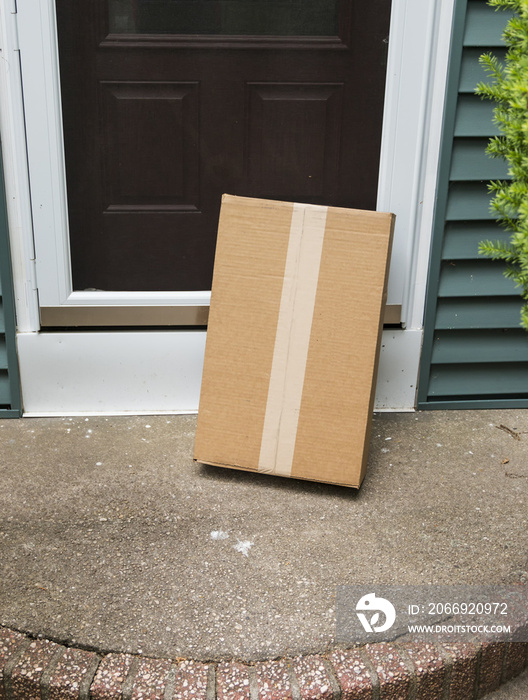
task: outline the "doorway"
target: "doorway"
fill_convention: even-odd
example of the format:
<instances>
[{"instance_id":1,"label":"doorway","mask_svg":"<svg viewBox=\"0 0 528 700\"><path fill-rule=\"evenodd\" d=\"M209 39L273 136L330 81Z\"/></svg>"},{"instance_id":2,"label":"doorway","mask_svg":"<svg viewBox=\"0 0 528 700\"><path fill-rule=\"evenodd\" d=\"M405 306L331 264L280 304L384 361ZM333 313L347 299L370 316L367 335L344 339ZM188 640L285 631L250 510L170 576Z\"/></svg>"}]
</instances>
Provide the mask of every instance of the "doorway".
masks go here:
<instances>
[{"instance_id":1,"label":"doorway","mask_svg":"<svg viewBox=\"0 0 528 700\"><path fill-rule=\"evenodd\" d=\"M223 193L374 210L376 203L391 0L358 3L351 0L95 0L84 3L56 0L73 291L132 292L196 292L210 289L220 200Z\"/></svg>"}]
</instances>

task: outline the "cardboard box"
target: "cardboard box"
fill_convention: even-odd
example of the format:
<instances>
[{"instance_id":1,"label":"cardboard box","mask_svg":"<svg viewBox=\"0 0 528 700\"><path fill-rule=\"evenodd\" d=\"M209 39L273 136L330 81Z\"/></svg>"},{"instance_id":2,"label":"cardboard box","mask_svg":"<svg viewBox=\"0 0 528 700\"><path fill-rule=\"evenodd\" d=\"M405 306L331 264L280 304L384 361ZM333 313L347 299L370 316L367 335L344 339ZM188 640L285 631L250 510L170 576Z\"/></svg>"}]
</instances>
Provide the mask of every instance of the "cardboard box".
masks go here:
<instances>
[{"instance_id":1,"label":"cardboard box","mask_svg":"<svg viewBox=\"0 0 528 700\"><path fill-rule=\"evenodd\" d=\"M224 195L221 208L194 457L196 461L218 466L359 487L366 469L394 216L390 214L246 198Z\"/></svg>"}]
</instances>

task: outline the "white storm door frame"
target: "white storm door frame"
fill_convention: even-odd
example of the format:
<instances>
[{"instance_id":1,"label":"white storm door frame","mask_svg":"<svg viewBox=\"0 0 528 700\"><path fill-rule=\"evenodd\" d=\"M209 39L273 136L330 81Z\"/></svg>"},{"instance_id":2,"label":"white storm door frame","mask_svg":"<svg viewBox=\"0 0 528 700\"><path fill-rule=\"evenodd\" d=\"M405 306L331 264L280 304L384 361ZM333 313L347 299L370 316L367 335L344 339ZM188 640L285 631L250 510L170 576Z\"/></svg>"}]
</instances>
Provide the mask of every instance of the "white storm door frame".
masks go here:
<instances>
[{"instance_id":1,"label":"white storm door frame","mask_svg":"<svg viewBox=\"0 0 528 700\"><path fill-rule=\"evenodd\" d=\"M120 296L72 291L71 281L66 190L54 0L8 0L0 3L0 115L15 291L17 300L18 347L25 415L192 411L197 410L205 331L39 332L39 304L72 307L79 305L207 305L208 293L194 295L187 293L124 293ZM378 210L395 212L397 218L388 301L402 304L403 329L384 330L376 397L376 409L413 410L422 336L422 324L452 24L454 0L393 0L380 169ZM37 260L36 281L34 272L35 256Z\"/></svg>"},{"instance_id":2,"label":"white storm door frame","mask_svg":"<svg viewBox=\"0 0 528 700\"><path fill-rule=\"evenodd\" d=\"M21 58L36 260L40 307L52 307L85 305L208 305L211 292L103 292L73 291L71 270L61 105L57 32L54 0L18 0L18 25ZM414 281L413 266L415 251L416 178L423 147L420 137L424 130L429 88L423 77L430 71L436 47L434 37L438 35L437 0L393 0L378 204L378 209L396 212L397 219L388 294L388 304L403 305L403 322L408 324L408 297Z\"/></svg>"},{"instance_id":3,"label":"white storm door frame","mask_svg":"<svg viewBox=\"0 0 528 700\"><path fill-rule=\"evenodd\" d=\"M28 158L30 173L33 221L40 307L78 306L154 306L208 306L210 299L210 291L187 292L106 292L74 291L72 279L61 101L58 46L55 6L54 0L18 0L18 24L25 110Z\"/></svg>"}]
</instances>

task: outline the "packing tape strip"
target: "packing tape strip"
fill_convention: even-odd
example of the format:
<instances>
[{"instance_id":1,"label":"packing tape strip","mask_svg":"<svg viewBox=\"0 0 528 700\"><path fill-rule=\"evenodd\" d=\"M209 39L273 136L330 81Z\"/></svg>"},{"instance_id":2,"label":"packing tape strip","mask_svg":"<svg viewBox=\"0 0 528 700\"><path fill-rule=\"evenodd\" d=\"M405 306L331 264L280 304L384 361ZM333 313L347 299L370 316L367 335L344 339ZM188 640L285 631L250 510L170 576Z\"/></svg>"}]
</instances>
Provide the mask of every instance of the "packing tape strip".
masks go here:
<instances>
[{"instance_id":1,"label":"packing tape strip","mask_svg":"<svg viewBox=\"0 0 528 700\"><path fill-rule=\"evenodd\" d=\"M271 371L261 445L258 471L286 476L291 475L311 331L327 215L327 207L295 203L293 207L292 217Z\"/></svg>"}]
</instances>

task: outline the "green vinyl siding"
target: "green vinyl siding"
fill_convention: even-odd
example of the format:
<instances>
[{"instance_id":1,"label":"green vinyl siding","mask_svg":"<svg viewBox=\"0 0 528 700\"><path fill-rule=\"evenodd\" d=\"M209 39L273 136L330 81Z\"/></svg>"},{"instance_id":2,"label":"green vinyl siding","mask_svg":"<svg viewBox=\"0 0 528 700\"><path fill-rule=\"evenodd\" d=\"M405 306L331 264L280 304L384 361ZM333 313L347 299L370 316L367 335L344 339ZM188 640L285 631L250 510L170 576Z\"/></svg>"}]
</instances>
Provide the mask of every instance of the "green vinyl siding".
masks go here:
<instances>
[{"instance_id":1,"label":"green vinyl siding","mask_svg":"<svg viewBox=\"0 0 528 700\"><path fill-rule=\"evenodd\" d=\"M493 362L476 364L469 373L466 367L461 364L451 365L437 365L431 374L429 391L432 398L438 396L442 398L449 397L453 400L461 395L477 397L480 399L507 398L518 396L519 389L518 382L519 373L526 370L526 362L518 363Z\"/></svg>"},{"instance_id":2,"label":"green vinyl siding","mask_svg":"<svg viewBox=\"0 0 528 700\"><path fill-rule=\"evenodd\" d=\"M438 295L443 298L453 297L458 299L472 296L481 299L491 296L510 296L516 294L515 285L502 275L495 275L497 267L494 261L485 261L466 260L454 262L442 261Z\"/></svg>"},{"instance_id":3,"label":"green vinyl siding","mask_svg":"<svg viewBox=\"0 0 528 700\"><path fill-rule=\"evenodd\" d=\"M475 85L486 77L479 63L479 56L490 50L502 60L505 50L501 36L510 14L490 7L484 0L456 0L437 199L427 295L424 338L418 397L418 408L528 407L528 334L519 326L522 301L514 284L503 275L504 264L478 255L478 245L483 239L506 240L508 236L500 227L490 212L489 180L508 178L507 164L501 160L489 158L485 152L489 137L499 133L493 122L493 105L474 95Z\"/></svg>"},{"instance_id":4,"label":"green vinyl siding","mask_svg":"<svg viewBox=\"0 0 528 700\"><path fill-rule=\"evenodd\" d=\"M489 139L473 138L459 138L454 142L452 154L450 178L450 182L464 182L481 181L483 177L487 180L507 178L508 174L507 164L501 159L492 159L484 152Z\"/></svg>"},{"instance_id":5,"label":"green vinyl siding","mask_svg":"<svg viewBox=\"0 0 528 700\"><path fill-rule=\"evenodd\" d=\"M494 47L503 45L502 39L502 35L506 21L504 12L497 12L481 0L467 0L466 13L463 38L463 43L464 47L475 47L479 49L482 47Z\"/></svg>"},{"instance_id":6,"label":"green vinyl siding","mask_svg":"<svg viewBox=\"0 0 528 700\"><path fill-rule=\"evenodd\" d=\"M454 262L458 260L470 259L474 258L475 252L478 248L480 241L488 239L507 241L508 237L506 232L498 228L494 221L475 222L455 221L453 222L447 222L443 230L444 235L443 238L442 259Z\"/></svg>"},{"instance_id":7,"label":"green vinyl siding","mask_svg":"<svg viewBox=\"0 0 528 700\"><path fill-rule=\"evenodd\" d=\"M475 297L471 298L439 298L437 308L435 330L454 330L479 329L483 330L517 328L519 324L519 317L522 304L519 297ZM433 334L433 348L437 334ZM469 372L471 367L466 367ZM453 338L457 335L453 333Z\"/></svg>"},{"instance_id":8,"label":"green vinyl siding","mask_svg":"<svg viewBox=\"0 0 528 700\"><path fill-rule=\"evenodd\" d=\"M485 81L487 77L484 70L478 61L483 52L481 48L472 48L464 47L461 64L458 91L461 94L473 92L475 86L481 81ZM503 62L506 50L493 45L493 52L501 62ZM504 14L501 13L496 15L504 22Z\"/></svg>"},{"instance_id":9,"label":"green vinyl siding","mask_svg":"<svg viewBox=\"0 0 528 700\"><path fill-rule=\"evenodd\" d=\"M500 134L500 132L497 126L492 123L493 113L493 106L491 102L483 102L479 98L472 95L460 95L457 106L454 137L487 137Z\"/></svg>"},{"instance_id":10,"label":"green vinyl siding","mask_svg":"<svg viewBox=\"0 0 528 700\"><path fill-rule=\"evenodd\" d=\"M504 363L525 362L528 352L528 334L521 329L502 329L498 332L490 329L470 329L462 330L455 334L450 333L449 330L437 330L432 358L434 365L451 365L473 363L494 363L499 356Z\"/></svg>"},{"instance_id":11,"label":"green vinyl siding","mask_svg":"<svg viewBox=\"0 0 528 700\"><path fill-rule=\"evenodd\" d=\"M15 315L11 273L5 193L2 165L2 155L0 150L0 418L17 417L21 415L21 405L18 368L15 343Z\"/></svg>"},{"instance_id":12,"label":"green vinyl siding","mask_svg":"<svg viewBox=\"0 0 528 700\"><path fill-rule=\"evenodd\" d=\"M463 220L480 221L488 221L491 217L489 209L490 197L486 182L451 182L450 184L447 204L446 217L446 221L459 221Z\"/></svg>"}]
</instances>

